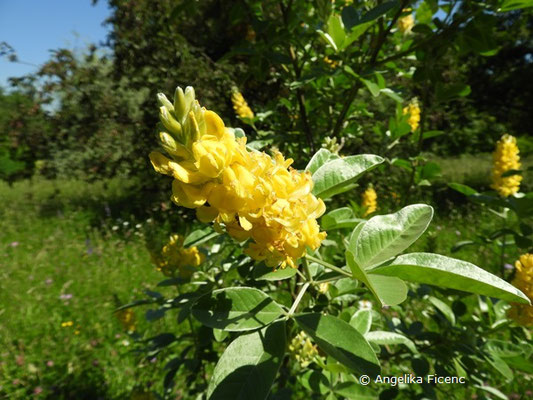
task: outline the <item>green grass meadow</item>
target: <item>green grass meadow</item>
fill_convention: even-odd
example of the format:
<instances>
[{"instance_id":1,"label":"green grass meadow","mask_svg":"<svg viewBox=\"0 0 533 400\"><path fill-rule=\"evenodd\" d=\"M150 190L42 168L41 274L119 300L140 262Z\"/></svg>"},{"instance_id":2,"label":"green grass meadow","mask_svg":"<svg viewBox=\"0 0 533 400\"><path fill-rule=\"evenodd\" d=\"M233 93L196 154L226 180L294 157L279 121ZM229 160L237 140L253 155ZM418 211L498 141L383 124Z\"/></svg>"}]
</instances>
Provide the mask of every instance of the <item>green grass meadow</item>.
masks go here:
<instances>
[{"instance_id":1,"label":"green grass meadow","mask_svg":"<svg viewBox=\"0 0 533 400\"><path fill-rule=\"evenodd\" d=\"M155 285L160 279L160 275L153 267L142 236L144 221L114 219L112 214L98 221L99 214L87 207L91 200L116 201L122 194L118 180L104 190L101 185L89 185L79 182L36 181L20 182L11 187L3 184L0 189L1 218L0 245L2 253L0 265L0 398L28 398L32 396L40 398L126 398L137 383L143 384L145 378L138 373L152 375L152 363L144 363L138 368L139 360L130 352L132 341L112 312L116 307L115 295L122 304L141 296L142 289ZM138 330L143 331L148 325L136 309ZM102 201L103 215L106 210Z\"/></svg>"}]
</instances>

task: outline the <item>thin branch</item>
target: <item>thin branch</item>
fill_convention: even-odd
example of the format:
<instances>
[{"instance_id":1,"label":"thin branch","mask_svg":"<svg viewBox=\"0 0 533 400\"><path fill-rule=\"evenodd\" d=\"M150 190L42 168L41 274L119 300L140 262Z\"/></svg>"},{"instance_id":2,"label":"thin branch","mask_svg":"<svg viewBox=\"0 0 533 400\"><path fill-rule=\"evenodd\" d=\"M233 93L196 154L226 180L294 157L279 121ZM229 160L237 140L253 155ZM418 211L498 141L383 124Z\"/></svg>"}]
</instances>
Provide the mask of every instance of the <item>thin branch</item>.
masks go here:
<instances>
[{"instance_id":1,"label":"thin branch","mask_svg":"<svg viewBox=\"0 0 533 400\"><path fill-rule=\"evenodd\" d=\"M287 315L287 319L291 317L293 317L292 316L296 310L299 304L310 284L309 282L308 282L304 284L299 293Z\"/></svg>"},{"instance_id":2,"label":"thin branch","mask_svg":"<svg viewBox=\"0 0 533 400\"><path fill-rule=\"evenodd\" d=\"M403 0L398 10L385 30L384 31L381 24L380 27L377 42L375 46L369 62L371 68L375 66L377 57L384 43L387 36L390 32L400 16L404 7L408 4L409 0ZM333 137L338 136L343 125L347 114L361 86L361 82L357 80L347 94L343 107L336 121L332 134Z\"/></svg>"},{"instance_id":3,"label":"thin branch","mask_svg":"<svg viewBox=\"0 0 533 400\"><path fill-rule=\"evenodd\" d=\"M351 277L353 277L351 273L341 268L335 266L322 260L317 258L310 255L306 255L305 257L309 260L317 263L322 265L327 268L340 273L346 276Z\"/></svg>"}]
</instances>

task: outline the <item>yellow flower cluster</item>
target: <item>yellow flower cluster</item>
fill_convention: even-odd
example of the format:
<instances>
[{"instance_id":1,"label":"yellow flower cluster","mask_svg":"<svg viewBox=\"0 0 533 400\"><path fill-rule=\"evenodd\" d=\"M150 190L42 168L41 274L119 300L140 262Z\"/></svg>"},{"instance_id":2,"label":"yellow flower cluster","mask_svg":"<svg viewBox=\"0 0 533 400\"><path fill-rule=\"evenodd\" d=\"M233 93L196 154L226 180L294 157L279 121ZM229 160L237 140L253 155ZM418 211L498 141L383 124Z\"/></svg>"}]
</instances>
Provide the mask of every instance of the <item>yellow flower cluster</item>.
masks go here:
<instances>
[{"instance_id":1,"label":"yellow flower cluster","mask_svg":"<svg viewBox=\"0 0 533 400\"><path fill-rule=\"evenodd\" d=\"M529 297L528 298L533 302L533 254L527 253L520 256L519 260L517 260L515 264L516 270L516 275L511 283ZM527 326L533 325L533 306L525 304L516 304L515 302L509 312L509 316L521 324Z\"/></svg>"},{"instance_id":2,"label":"yellow flower cluster","mask_svg":"<svg viewBox=\"0 0 533 400\"><path fill-rule=\"evenodd\" d=\"M278 151L272 157L262 152L250 151L246 148L246 138L235 138L232 130L225 127L223 122L217 114L201 107L195 97L193 88L189 87L184 92L178 87L173 104L163 95L159 94L161 120L165 129L159 136L161 145L171 158L155 151L150 154L151 161L156 171L174 177L172 200L178 205L196 209L198 219L206 223L215 221L215 229L221 231L223 226L229 235L240 241L252 239L245 252L257 261L265 261L268 266L296 267L296 260L304 255L306 248L317 249L327 234L321 231L316 220L325 212L325 204L311 193L313 184L310 174L289 168L293 160L284 158Z\"/></svg>"},{"instance_id":3,"label":"yellow flower cluster","mask_svg":"<svg viewBox=\"0 0 533 400\"><path fill-rule=\"evenodd\" d=\"M521 167L519 154L519 150L516 143L516 138L505 133L497 143L495 152L493 154L493 163L492 180L493 182L491 187L497 191L502 197L508 197L518 192L522 178L522 176L517 174L506 177L502 177L502 174L510 170L517 170Z\"/></svg>"},{"instance_id":4,"label":"yellow flower cluster","mask_svg":"<svg viewBox=\"0 0 533 400\"><path fill-rule=\"evenodd\" d=\"M363 192L362 197L362 206L365 210L364 214L363 215L364 217L369 215L373 213L377 210L377 194L373 188L369 187Z\"/></svg>"},{"instance_id":5,"label":"yellow flower cluster","mask_svg":"<svg viewBox=\"0 0 533 400\"><path fill-rule=\"evenodd\" d=\"M234 110L237 115L241 118L247 118L251 119L254 118L254 113L248 105L242 94L239 91L235 90L234 91L231 98L233 105Z\"/></svg>"},{"instance_id":6,"label":"yellow flower cluster","mask_svg":"<svg viewBox=\"0 0 533 400\"><path fill-rule=\"evenodd\" d=\"M408 119L407 122L410 126L412 131L416 131L419 126L420 121L421 117L421 111L417 101L415 101L417 100L413 101L407 106L403 108L403 113L404 115L408 115Z\"/></svg>"},{"instance_id":7,"label":"yellow flower cluster","mask_svg":"<svg viewBox=\"0 0 533 400\"><path fill-rule=\"evenodd\" d=\"M160 253L159 254L151 253L152 260L156 266L158 270L162 272L165 276L175 276L177 270L179 272L179 276L186 278L190 277L194 269L200 265L205 259L205 255L199 251L197 247L183 248L184 237L178 235L172 235L168 243L164 245Z\"/></svg>"},{"instance_id":8,"label":"yellow flower cluster","mask_svg":"<svg viewBox=\"0 0 533 400\"><path fill-rule=\"evenodd\" d=\"M334 60L332 60L328 57L326 55L323 60L331 69L335 69L339 64L339 62Z\"/></svg>"},{"instance_id":9,"label":"yellow flower cluster","mask_svg":"<svg viewBox=\"0 0 533 400\"><path fill-rule=\"evenodd\" d=\"M398 19L398 28L401 33L405 34L409 34L414 26L415 22L415 20L412 14L410 14ZM407 12L413 11L410 9L405 9L402 11Z\"/></svg>"},{"instance_id":10,"label":"yellow flower cluster","mask_svg":"<svg viewBox=\"0 0 533 400\"><path fill-rule=\"evenodd\" d=\"M73 325L73 321L65 321L67 322L62 322L61 325L61 327L72 327Z\"/></svg>"},{"instance_id":11,"label":"yellow flower cluster","mask_svg":"<svg viewBox=\"0 0 533 400\"><path fill-rule=\"evenodd\" d=\"M316 346L312 344L310 338L302 331L294 337L289 346L289 350L298 363L299 362L302 368L306 368L310 364L313 362L315 357L318 356L318 351Z\"/></svg>"},{"instance_id":12,"label":"yellow flower cluster","mask_svg":"<svg viewBox=\"0 0 533 400\"><path fill-rule=\"evenodd\" d=\"M130 309L122 309L124 310L120 310L115 313L117 318L122 325L125 330L129 332L132 332L136 330L136 320L134 311Z\"/></svg>"}]
</instances>

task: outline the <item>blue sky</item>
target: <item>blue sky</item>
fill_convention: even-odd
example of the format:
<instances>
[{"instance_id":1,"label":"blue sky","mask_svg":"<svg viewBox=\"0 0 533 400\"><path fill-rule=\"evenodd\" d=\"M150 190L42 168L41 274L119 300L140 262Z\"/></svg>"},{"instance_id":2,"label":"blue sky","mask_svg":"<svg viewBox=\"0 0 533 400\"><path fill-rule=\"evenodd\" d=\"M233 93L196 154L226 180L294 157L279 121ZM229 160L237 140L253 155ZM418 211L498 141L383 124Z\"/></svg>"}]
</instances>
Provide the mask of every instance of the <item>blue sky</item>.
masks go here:
<instances>
[{"instance_id":1,"label":"blue sky","mask_svg":"<svg viewBox=\"0 0 533 400\"><path fill-rule=\"evenodd\" d=\"M101 25L110 13L106 0L99 0L96 6L91 6L91 0L0 0L0 42L5 41L15 49L20 60L31 64L40 65L49 59L51 50L59 48L82 50L90 43L98 43L106 39L109 28ZM11 76L19 76L36 71L38 67L9 62L5 57L0 57L0 86L7 87L7 78Z\"/></svg>"}]
</instances>

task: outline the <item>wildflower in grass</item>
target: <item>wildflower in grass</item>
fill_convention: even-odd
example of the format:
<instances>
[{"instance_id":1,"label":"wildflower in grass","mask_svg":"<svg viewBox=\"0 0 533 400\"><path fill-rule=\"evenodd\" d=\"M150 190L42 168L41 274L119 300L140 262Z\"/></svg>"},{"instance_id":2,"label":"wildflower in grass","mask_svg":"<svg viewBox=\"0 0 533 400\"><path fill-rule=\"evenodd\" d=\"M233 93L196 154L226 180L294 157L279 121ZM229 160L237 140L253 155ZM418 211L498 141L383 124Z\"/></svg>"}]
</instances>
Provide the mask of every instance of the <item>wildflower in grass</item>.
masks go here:
<instances>
[{"instance_id":1,"label":"wildflower in grass","mask_svg":"<svg viewBox=\"0 0 533 400\"><path fill-rule=\"evenodd\" d=\"M329 283L328 282L324 282L319 284L318 289L319 293L324 294L326 294L328 291L329 287Z\"/></svg>"},{"instance_id":2,"label":"wildflower in grass","mask_svg":"<svg viewBox=\"0 0 533 400\"><path fill-rule=\"evenodd\" d=\"M156 172L174 176L172 202L185 207L197 209L197 218L204 223L214 222L217 231L225 231L238 241L252 240L245 252L256 260L261 261L272 267L296 267L296 260L303 256L307 247L317 250L326 234L320 230L316 219L325 212L325 204L311 193L313 185L309 172L299 172L291 168L292 159L285 159L281 153L275 151L273 157L261 152L247 151L245 137L236 139L231 129L226 128L218 115L201 107L194 97L194 90L189 86L184 93L180 87L176 91L174 106L163 94L159 95L161 106L160 116L166 130L159 134L161 145L171 159L156 151L149 155Z\"/></svg>"},{"instance_id":3,"label":"wildflower in grass","mask_svg":"<svg viewBox=\"0 0 533 400\"><path fill-rule=\"evenodd\" d=\"M497 191L502 197L507 197L513 195L518 192L522 178L522 176L518 174L502 177L502 174L511 170L519 170L521 166L520 162L519 151L516 142L516 138L505 133L497 143L495 152L493 154L493 160L492 183L491 187Z\"/></svg>"},{"instance_id":4,"label":"wildflower in grass","mask_svg":"<svg viewBox=\"0 0 533 400\"><path fill-rule=\"evenodd\" d=\"M300 331L293 339L289 345L289 350L291 354L301 366L302 368L306 368L310 364L313 362L315 357L318 356L318 352L317 347L313 345L311 341L304 331Z\"/></svg>"},{"instance_id":5,"label":"wildflower in grass","mask_svg":"<svg viewBox=\"0 0 533 400\"><path fill-rule=\"evenodd\" d=\"M73 295L71 294L62 294L58 297L62 300L66 300L65 301L72 299Z\"/></svg>"},{"instance_id":6,"label":"wildflower in grass","mask_svg":"<svg viewBox=\"0 0 533 400\"><path fill-rule=\"evenodd\" d=\"M61 325L61 327L69 327L73 326L73 321L65 321L67 322L62 322Z\"/></svg>"},{"instance_id":7,"label":"wildflower in grass","mask_svg":"<svg viewBox=\"0 0 533 400\"><path fill-rule=\"evenodd\" d=\"M134 332L136 329L136 319L134 311L131 309L123 309L118 311L117 312L116 310L115 315L118 320L122 325L125 331L130 332Z\"/></svg>"},{"instance_id":8,"label":"wildflower in grass","mask_svg":"<svg viewBox=\"0 0 533 400\"><path fill-rule=\"evenodd\" d=\"M418 129L421 117L421 111L417 101L413 100L409 105L403 108L403 114L408 116L407 122L410 126L413 132L417 130Z\"/></svg>"},{"instance_id":9,"label":"wildflower in grass","mask_svg":"<svg viewBox=\"0 0 533 400\"><path fill-rule=\"evenodd\" d=\"M520 256L519 260L515 262L516 273L512 283L516 287L524 293L529 299L533 301L533 254L527 253ZM533 306L514 303L509 312L509 316L520 324L527 326L533 325Z\"/></svg>"},{"instance_id":10,"label":"wildflower in grass","mask_svg":"<svg viewBox=\"0 0 533 400\"><path fill-rule=\"evenodd\" d=\"M415 23L414 17L411 13L407 15L398 19L398 28L400 32L404 34L408 34L411 33L412 29L413 28ZM410 8L402 10L404 12L409 12L413 11Z\"/></svg>"},{"instance_id":11,"label":"wildflower in grass","mask_svg":"<svg viewBox=\"0 0 533 400\"><path fill-rule=\"evenodd\" d=\"M158 270L162 272L166 276L175 276L177 272L182 277L187 278L191 276L195 268L205 261L205 255L199 251L197 247L185 248L183 247L184 237L176 234L171 236L169 242L165 244L159 254L151 253L152 259Z\"/></svg>"},{"instance_id":12,"label":"wildflower in grass","mask_svg":"<svg viewBox=\"0 0 533 400\"><path fill-rule=\"evenodd\" d=\"M377 210L377 194L374 189L373 187L369 187L363 192L362 197L362 206L365 210L363 216L365 217L373 213Z\"/></svg>"},{"instance_id":13,"label":"wildflower in grass","mask_svg":"<svg viewBox=\"0 0 533 400\"><path fill-rule=\"evenodd\" d=\"M246 101L241 93L235 88L232 94L231 100L232 100L234 110L237 115L241 118L246 118L250 119L254 118L254 114Z\"/></svg>"}]
</instances>

